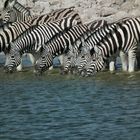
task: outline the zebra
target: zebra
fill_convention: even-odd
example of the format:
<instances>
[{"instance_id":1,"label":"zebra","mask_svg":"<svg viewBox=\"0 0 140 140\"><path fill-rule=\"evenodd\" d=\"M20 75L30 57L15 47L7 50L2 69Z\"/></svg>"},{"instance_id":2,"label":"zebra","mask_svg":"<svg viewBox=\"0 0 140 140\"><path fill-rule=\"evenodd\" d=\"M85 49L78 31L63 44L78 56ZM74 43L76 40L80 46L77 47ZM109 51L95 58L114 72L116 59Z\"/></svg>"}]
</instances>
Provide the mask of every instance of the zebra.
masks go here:
<instances>
[{"instance_id":1,"label":"zebra","mask_svg":"<svg viewBox=\"0 0 140 140\"><path fill-rule=\"evenodd\" d=\"M77 58L75 58L77 62L76 63L77 68L80 73L83 68L84 70L84 66L88 63L88 61L90 58L91 56L93 59L93 56L92 56L94 52L95 46L97 44L105 37L117 28L118 25L116 23L114 24L108 24L100 28L88 36L85 41L81 48L83 48L80 50L82 50L80 54L78 54ZM114 57L111 57L109 65L109 70L112 71L114 70L114 65L116 58L116 56L112 56ZM107 66L107 63L106 64Z\"/></svg>"},{"instance_id":2,"label":"zebra","mask_svg":"<svg viewBox=\"0 0 140 140\"><path fill-rule=\"evenodd\" d=\"M127 71L128 64L126 63L128 63L127 56L123 51L119 50L117 53L108 58L107 63L109 62L109 69L112 73L115 69L116 60L117 56L120 56L122 65L122 69L123 71ZM99 42L97 37L98 37L99 36L101 37L101 39L105 36L102 36L97 34L98 32L95 34L93 35L95 36L90 36L90 39L86 41L84 41L90 45L86 45L89 46L94 46L96 43L96 42L92 40L95 40L97 38L97 44ZM83 65L87 65L85 64L89 62L87 61L86 63L86 59L85 61L84 58L86 56L82 55L77 56L79 57L78 60L79 63L79 64L77 63L79 65L80 65L78 69L81 70L83 69L81 68L85 66ZM129 21L130 17L126 17L126 18L121 19L112 23L109 24L115 24L119 23L120 24L125 23L128 19ZM84 62L81 62L79 61L80 59L82 59L80 60ZM88 52L88 53L86 55L90 53ZM89 57L88 55L87 58ZM89 51L91 50L87 50ZM82 65L81 64L82 63Z\"/></svg>"},{"instance_id":3,"label":"zebra","mask_svg":"<svg viewBox=\"0 0 140 140\"><path fill-rule=\"evenodd\" d=\"M129 63L128 68L128 72L134 72L135 68L136 55L137 45L139 43L140 39L140 17L132 17L134 18L129 18L123 22L122 23L118 23L117 22L118 26L115 31L111 33L99 43L95 46L95 53L96 53L100 56L102 56L105 60L114 54L119 50L121 50L126 54L128 55L128 59ZM86 71L87 75L89 75L97 71L96 66L99 63L95 62L92 62L92 65L88 67ZM102 69L102 65L101 67L99 67L98 71Z\"/></svg>"},{"instance_id":4,"label":"zebra","mask_svg":"<svg viewBox=\"0 0 140 140\"><path fill-rule=\"evenodd\" d=\"M31 26L30 25L29 23L21 22L14 22L16 23L11 23L7 25L7 24L4 26L0 28L0 52L4 52L6 56L6 53L7 55L6 51L9 44L9 43L15 39L27 29ZM17 66L17 71L21 71L22 66L21 64L18 68Z\"/></svg>"},{"instance_id":5,"label":"zebra","mask_svg":"<svg viewBox=\"0 0 140 140\"><path fill-rule=\"evenodd\" d=\"M31 26L30 25L29 23L21 22L16 22L12 23L8 25L5 26L7 27L1 27L0 30L1 28L0 33L0 50L5 52L6 49L8 45L11 41L15 39L27 29Z\"/></svg>"},{"instance_id":6,"label":"zebra","mask_svg":"<svg viewBox=\"0 0 140 140\"><path fill-rule=\"evenodd\" d=\"M96 67L98 72L100 67L98 66L102 66L102 70L104 70L107 66L108 65L106 61L107 60L104 60L97 52L96 54L94 48L90 49L92 50L85 48L85 49L82 53L78 54L78 56L76 60L76 64L75 64L77 67L77 73L80 75L85 76L86 70L92 63L92 62L96 63L94 62L99 62L99 63ZM113 58L110 59L114 62L115 61L114 58L116 58L116 54Z\"/></svg>"},{"instance_id":7,"label":"zebra","mask_svg":"<svg viewBox=\"0 0 140 140\"><path fill-rule=\"evenodd\" d=\"M36 53L40 51L42 47L45 43L49 42L49 40L56 36L60 34L65 30L65 31L72 27L72 26L77 25L77 21L72 18L74 17L68 17L59 20L55 22L50 22L46 24L40 25L36 25L32 26L23 33L15 40L8 46L9 51L7 54L7 60L5 68L6 66L10 72L11 70L12 72L12 68L15 66L19 65L20 63L21 58L21 54L28 53L36 54ZM17 54L17 56L14 56L13 53L12 53L14 50ZM15 58L17 58L18 56L18 65ZM10 63L9 65L10 61L12 61L12 66ZM12 60L9 59L12 58Z\"/></svg>"}]
</instances>

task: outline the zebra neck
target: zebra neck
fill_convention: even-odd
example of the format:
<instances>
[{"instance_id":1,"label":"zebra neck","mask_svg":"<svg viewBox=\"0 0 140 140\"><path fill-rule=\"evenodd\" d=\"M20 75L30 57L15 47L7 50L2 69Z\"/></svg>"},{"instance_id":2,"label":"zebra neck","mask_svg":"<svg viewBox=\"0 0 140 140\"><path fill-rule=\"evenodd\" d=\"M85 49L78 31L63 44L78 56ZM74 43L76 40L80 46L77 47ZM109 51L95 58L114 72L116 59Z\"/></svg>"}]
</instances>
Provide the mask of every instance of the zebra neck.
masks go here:
<instances>
[{"instance_id":1,"label":"zebra neck","mask_svg":"<svg viewBox=\"0 0 140 140\"><path fill-rule=\"evenodd\" d=\"M16 4L14 6L15 9L21 12L31 13L30 12L29 10L26 9L28 8L26 8L18 2L16 2Z\"/></svg>"},{"instance_id":2,"label":"zebra neck","mask_svg":"<svg viewBox=\"0 0 140 140\"><path fill-rule=\"evenodd\" d=\"M23 15L26 16L30 16L30 11L25 8L24 6L17 2L16 3L13 8L20 14L23 16Z\"/></svg>"}]
</instances>

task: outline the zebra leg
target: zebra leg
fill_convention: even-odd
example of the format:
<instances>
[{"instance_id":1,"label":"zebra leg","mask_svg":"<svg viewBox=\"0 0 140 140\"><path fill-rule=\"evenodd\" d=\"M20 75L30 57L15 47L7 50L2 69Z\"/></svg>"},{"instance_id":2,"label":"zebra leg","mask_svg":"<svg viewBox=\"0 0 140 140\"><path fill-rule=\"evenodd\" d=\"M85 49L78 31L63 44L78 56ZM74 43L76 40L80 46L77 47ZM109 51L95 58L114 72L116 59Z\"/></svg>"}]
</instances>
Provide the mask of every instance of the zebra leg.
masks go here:
<instances>
[{"instance_id":1,"label":"zebra leg","mask_svg":"<svg viewBox=\"0 0 140 140\"><path fill-rule=\"evenodd\" d=\"M115 55L111 57L109 61L109 71L111 72L115 71L116 67L116 60L117 56Z\"/></svg>"},{"instance_id":2,"label":"zebra leg","mask_svg":"<svg viewBox=\"0 0 140 140\"><path fill-rule=\"evenodd\" d=\"M127 71L128 69L128 58L126 54L122 51L120 51L120 57L122 65L122 69L123 71Z\"/></svg>"},{"instance_id":3,"label":"zebra leg","mask_svg":"<svg viewBox=\"0 0 140 140\"><path fill-rule=\"evenodd\" d=\"M59 57L58 55L59 62L60 60L60 65L63 66L64 64L64 57L65 56L61 55Z\"/></svg>"},{"instance_id":4,"label":"zebra leg","mask_svg":"<svg viewBox=\"0 0 140 140\"><path fill-rule=\"evenodd\" d=\"M115 71L115 61L111 60L109 63L109 71L111 72Z\"/></svg>"},{"instance_id":5,"label":"zebra leg","mask_svg":"<svg viewBox=\"0 0 140 140\"><path fill-rule=\"evenodd\" d=\"M35 60L34 56L32 54L28 53L29 58L33 66L34 66L36 61Z\"/></svg>"},{"instance_id":6,"label":"zebra leg","mask_svg":"<svg viewBox=\"0 0 140 140\"><path fill-rule=\"evenodd\" d=\"M134 72L135 70L135 65L136 59L136 55L135 51L131 50L133 51L129 51L128 54L128 61L129 63L128 72Z\"/></svg>"},{"instance_id":7,"label":"zebra leg","mask_svg":"<svg viewBox=\"0 0 140 140\"><path fill-rule=\"evenodd\" d=\"M22 60L21 58L21 63L17 66L16 70L19 72L22 71Z\"/></svg>"},{"instance_id":8,"label":"zebra leg","mask_svg":"<svg viewBox=\"0 0 140 140\"><path fill-rule=\"evenodd\" d=\"M49 70L52 70L53 69L53 65L49 67Z\"/></svg>"}]
</instances>

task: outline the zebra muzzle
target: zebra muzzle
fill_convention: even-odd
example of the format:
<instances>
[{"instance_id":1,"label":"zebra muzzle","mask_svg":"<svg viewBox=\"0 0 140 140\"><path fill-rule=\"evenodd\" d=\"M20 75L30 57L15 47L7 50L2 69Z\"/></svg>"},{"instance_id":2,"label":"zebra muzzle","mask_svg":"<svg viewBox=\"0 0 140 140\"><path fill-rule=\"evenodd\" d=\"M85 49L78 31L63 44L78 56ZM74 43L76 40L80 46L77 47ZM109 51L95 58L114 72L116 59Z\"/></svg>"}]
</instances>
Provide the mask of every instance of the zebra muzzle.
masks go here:
<instances>
[{"instance_id":1,"label":"zebra muzzle","mask_svg":"<svg viewBox=\"0 0 140 140\"><path fill-rule=\"evenodd\" d=\"M14 68L6 66L4 66L4 72L7 73L13 73L15 71Z\"/></svg>"}]
</instances>

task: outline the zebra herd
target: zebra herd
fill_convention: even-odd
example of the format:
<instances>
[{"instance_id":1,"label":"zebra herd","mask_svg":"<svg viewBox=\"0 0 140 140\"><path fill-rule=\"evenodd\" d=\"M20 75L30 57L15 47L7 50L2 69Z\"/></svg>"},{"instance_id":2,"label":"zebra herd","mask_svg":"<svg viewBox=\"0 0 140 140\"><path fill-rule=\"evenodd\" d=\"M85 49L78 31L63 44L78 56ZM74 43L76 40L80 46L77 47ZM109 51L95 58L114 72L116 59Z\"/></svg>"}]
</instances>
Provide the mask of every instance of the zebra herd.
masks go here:
<instances>
[{"instance_id":1,"label":"zebra herd","mask_svg":"<svg viewBox=\"0 0 140 140\"><path fill-rule=\"evenodd\" d=\"M75 71L77 73L83 76L89 76L93 75L97 72L103 70L109 62L109 70L114 72L115 68L116 58L120 55L122 66L122 71L134 72L136 63L136 53L138 48L138 44L140 39L140 17L127 17L112 23L108 23L104 20L100 20L92 21L88 23L83 23L78 13L75 9L75 7L71 7L55 10L49 13L43 15L37 16L32 16L29 10L22 5L16 0L6 0L3 10L0 13L0 52L4 52L6 56L6 60L4 68L6 72L12 72L16 70L22 70L22 57L25 53L30 54L30 58L34 67L34 71L37 73L41 73L53 66L53 59L57 56L59 57L61 65L63 72Z\"/></svg>"}]
</instances>

